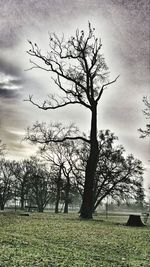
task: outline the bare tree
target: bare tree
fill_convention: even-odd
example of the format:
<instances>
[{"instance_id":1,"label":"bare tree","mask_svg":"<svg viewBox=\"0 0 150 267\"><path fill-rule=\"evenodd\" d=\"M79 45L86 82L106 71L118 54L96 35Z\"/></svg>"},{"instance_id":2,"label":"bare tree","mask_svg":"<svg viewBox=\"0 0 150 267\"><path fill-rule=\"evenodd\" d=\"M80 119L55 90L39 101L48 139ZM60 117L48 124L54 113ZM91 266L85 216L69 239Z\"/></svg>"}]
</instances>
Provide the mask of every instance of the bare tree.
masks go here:
<instances>
[{"instance_id":1,"label":"bare tree","mask_svg":"<svg viewBox=\"0 0 150 267\"><path fill-rule=\"evenodd\" d=\"M28 195L29 189L29 185L30 167L30 161L26 160L24 160L19 162L13 161L11 164L13 173L15 177L15 187L16 197L17 195L20 199L21 207L22 211L24 209L25 201Z\"/></svg>"},{"instance_id":2,"label":"bare tree","mask_svg":"<svg viewBox=\"0 0 150 267\"><path fill-rule=\"evenodd\" d=\"M0 156L4 156L6 149L6 145L2 143L1 139L0 142Z\"/></svg>"},{"instance_id":3,"label":"bare tree","mask_svg":"<svg viewBox=\"0 0 150 267\"><path fill-rule=\"evenodd\" d=\"M99 149L99 158L95 175L94 182L93 193L94 191L93 212L97 208L106 197L109 196L116 200L120 199L127 200L128 198L132 198L136 199L144 197L143 183L143 179L142 175L144 170L141 161L137 159L134 159L133 155L128 155L126 158L124 154L125 151L123 147L116 145L117 137L112 133L108 130L104 131L100 131L98 139ZM83 195L84 181L84 174L86 170L86 158L90 153L88 144L84 143L80 148L76 150L76 157L72 165L73 172L76 178L76 184L79 192Z\"/></svg>"},{"instance_id":4,"label":"bare tree","mask_svg":"<svg viewBox=\"0 0 150 267\"><path fill-rule=\"evenodd\" d=\"M39 212L43 212L45 207L49 203L52 196L52 185L51 180L52 176L51 172L48 171L44 163L39 160L38 158L34 157L33 156L30 160L29 165L30 163L30 178L29 176L30 182L30 189L28 195L29 197L29 201L33 201L33 204L36 204Z\"/></svg>"},{"instance_id":5,"label":"bare tree","mask_svg":"<svg viewBox=\"0 0 150 267\"><path fill-rule=\"evenodd\" d=\"M149 102L148 97L144 97L143 100L143 101L145 105L145 110L144 108L143 112L147 120L149 120L149 123L147 124L146 125L146 129L144 130L140 128L139 131L141 134L141 136L139 137L144 138L150 136L150 101Z\"/></svg>"},{"instance_id":6,"label":"bare tree","mask_svg":"<svg viewBox=\"0 0 150 267\"><path fill-rule=\"evenodd\" d=\"M55 172L53 182L55 185L55 213L59 213L59 204L60 200L64 200L64 213L68 213L68 207L70 200L70 192L72 185L71 181L72 175L72 168L70 163L70 159L73 153L74 148L73 141L66 141L62 143L51 143L43 149L43 146L40 150L40 155L46 160L48 164L54 168Z\"/></svg>"},{"instance_id":7,"label":"bare tree","mask_svg":"<svg viewBox=\"0 0 150 267\"><path fill-rule=\"evenodd\" d=\"M44 132L42 141L38 136L39 130L39 125L35 125L30 131L28 139L34 142L41 142L45 143L54 142L61 142L65 140L75 140L79 139L90 144L90 152L86 167L84 190L80 217L88 219L92 218L93 202L93 192L94 180L98 159L99 151L97 137L97 107L104 91L108 86L116 82L118 77L111 81L109 81L108 75L109 77L108 69L101 51L102 44L100 39L96 38L95 33L95 29L91 27L90 22L89 24L87 36L83 30L82 31L76 30L75 36L71 36L66 42L63 35L61 39L54 33L50 35L49 42L50 52L44 54L41 50L38 45L29 41L31 47L28 53L33 59L31 69L39 68L53 74L52 79L59 89L59 97L55 94L49 96L49 98L41 104L39 104L34 101L31 95L28 100L37 107L43 110L53 110L72 105L80 105L90 111L91 117L90 135L88 139L82 136L65 135L65 138L59 138L59 135L51 136L52 135L45 136ZM32 133L36 132L36 136Z\"/></svg>"},{"instance_id":8,"label":"bare tree","mask_svg":"<svg viewBox=\"0 0 150 267\"><path fill-rule=\"evenodd\" d=\"M72 185L71 181L72 179L71 180L72 176L72 168L71 166L67 167L66 168L64 164L63 168L63 172L65 177L65 181L63 186L64 192L64 213L68 213L69 205L71 199L70 197L70 193Z\"/></svg>"},{"instance_id":9,"label":"bare tree","mask_svg":"<svg viewBox=\"0 0 150 267\"><path fill-rule=\"evenodd\" d=\"M59 205L62 198L62 192L63 184L62 173L63 163L59 164L55 162L54 161L51 167L51 168L53 175L51 180L52 188L53 188L52 191L52 202L56 203L55 204L55 213L59 213Z\"/></svg>"},{"instance_id":10,"label":"bare tree","mask_svg":"<svg viewBox=\"0 0 150 267\"><path fill-rule=\"evenodd\" d=\"M14 184L14 180L13 173L11 167L11 162L7 160L3 159L1 159L0 162L0 209L3 210L4 210L5 205L8 200L12 199L13 195Z\"/></svg>"}]
</instances>

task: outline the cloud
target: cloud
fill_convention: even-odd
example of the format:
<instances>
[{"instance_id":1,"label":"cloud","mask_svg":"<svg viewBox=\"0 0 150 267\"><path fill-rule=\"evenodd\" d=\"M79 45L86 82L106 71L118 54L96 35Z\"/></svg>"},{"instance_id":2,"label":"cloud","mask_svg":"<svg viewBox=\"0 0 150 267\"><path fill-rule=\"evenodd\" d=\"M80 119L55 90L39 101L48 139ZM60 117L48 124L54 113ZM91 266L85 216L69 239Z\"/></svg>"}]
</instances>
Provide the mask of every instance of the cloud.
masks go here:
<instances>
[{"instance_id":1,"label":"cloud","mask_svg":"<svg viewBox=\"0 0 150 267\"><path fill-rule=\"evenodd\" d=\"M20 77L20 76L22 77L24 73L23 74L22 68L19 67L21 66L17 66L16 62L12 62L14 61L12 60L10 55L4 56L4 55L2 56L1 54L0 59L0 72L3 73L2 75L12 76L16 78L16 77Z\"/></svg>"},{"instance_id":2,"label":"cloud","mask_svg":"<svg viewBox=\"0 0 150 267\"><path fill-rule=\"evenodd\" d=\"M19 96L18 91L18 90L4 89L0 88L0 98L13 99L15 99Z\"/></svg>"},{"instance_id":3,"label":"cloud","mask_svg":"<svg viewBox=\"0 0 150 267\"><path fill-rule=\"evenodd\" d=\"M32 0L28 1L24 0L11 0L7 1L3 0L0 0L0 6L1 4L0 13L0 49L3 50L9 49L14 47L22 41L22 37L26 35L26 30L31 29L30 33L33 29L38 29L42 22L48 22L51 17L54 25L54 18L56 21L57 17L56 14L57 12L66 14L66 8L64 9L62 1L57 1L57 4L50 0L43 1L37 0ZM67 6L69 6L69 2L67 0Z\"/></svg>"},{"instance_id":4,"label":"cloud","mask_svg":"<svg viewBox=\"0 0 150 267\"><path fill-rule=\"evenodd\" d=\"M25 141L23 141L23 139L25 132L22 130L11 127L7 127L4 129L3 127L3 133L5 137L4 141L7 140L6 145L7 149L7 153L6 158L7 156L10 160L11 159L19 160L23 158L27 158L36 153L38 147L31 145Z\"/></svg>"},{"instance_id":5,"label":"cloud","mask_svg":"<svg viewBox=\"0 0 150 267\"><path fill-rule=\"evenodd\" d=\"M13 28L10 28L6 23L5 27L1 27L0 32L1 37L0 40L0 48L3 49L10 48L11 46L11 48L16 45L17 42L18 44L18 36ZM7 32L6 30L7 27Z\"/></svg>"},{"instance_id":6,"label":"cloud","mask_svg":"<svg viewBox=\"0 0 150 267\"><path fill-rule=\"evenodd\" d=\"M16 98L16 100L19 96L19 90L22 89L21 79L17 77L7 74L3 73L5 72L0 72L0 98L7 98L5 99L10 98L8 99L14 98L12 99Z\"/></svg>"}]
</instances>

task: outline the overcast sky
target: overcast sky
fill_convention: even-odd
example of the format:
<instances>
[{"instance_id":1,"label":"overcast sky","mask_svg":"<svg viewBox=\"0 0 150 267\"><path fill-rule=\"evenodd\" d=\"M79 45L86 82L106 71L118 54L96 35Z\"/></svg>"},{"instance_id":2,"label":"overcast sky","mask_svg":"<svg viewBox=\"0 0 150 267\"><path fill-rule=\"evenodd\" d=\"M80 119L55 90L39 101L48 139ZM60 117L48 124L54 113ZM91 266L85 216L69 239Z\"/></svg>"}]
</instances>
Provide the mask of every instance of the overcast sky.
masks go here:
<instances>
[{"instance_id":1,"label":"overcast sky","mask_svg":"<svg viewBox=\"0 0 150 267\"><path fill-rule=\"evenodd\" d=\"M0 139L7 144L8 152L9 157L19 159L27 157L33 153L34 149L25 142L21 143L21 140L24 135L27 126L31 126L34 121L57 121L67 123L74 122L80 127L82 131L88 131L90 123L89 113L82 108L67 108L56 111L42 111L38 110L29 103L23 101L29 94L33 94L35 99L39 100L48 94L50 87L53 91L53 84L48 74L40 70L24 71L30 67L29 58L26 52L29 47L27 40L31 40L39 44L42 49L48 50L48 40L50 32L55 32L61 35L63 33L67 36L72 35L77 28L86 30L88 25L89 20L96 29L96 35L102 38L103 52L113 80L119 73L120 76L116 83L106 90L99 105L98 122L99 129L109 129L115 133L119 138L119 142L123 145L128 153L132 153L142 161L147 170L145 174L145 180L148 184L148 170L150 167L150 143L148 139L139 139L139 134L137 129L145 126L146 120L141 112L144 107L142 100L143 96L150 95L149 88L149 59L150 53L149 49L150 45L149 26L149 0L75 0L0 0Z\"/></svg>"}]
</instances>

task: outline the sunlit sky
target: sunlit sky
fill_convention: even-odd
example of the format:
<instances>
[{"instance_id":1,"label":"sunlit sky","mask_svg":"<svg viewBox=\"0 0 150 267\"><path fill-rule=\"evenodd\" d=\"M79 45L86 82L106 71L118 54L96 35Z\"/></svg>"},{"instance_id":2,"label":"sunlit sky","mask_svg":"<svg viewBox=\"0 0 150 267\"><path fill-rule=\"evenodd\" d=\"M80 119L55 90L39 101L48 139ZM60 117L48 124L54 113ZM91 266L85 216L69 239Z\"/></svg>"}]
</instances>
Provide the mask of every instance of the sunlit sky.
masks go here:
<instances>
[{"instance_id":1,"label":"sunlit sky","mask_svg":"<svg viewBox=\"0 0 150 267\"><path fill-rule=\"evenodd\" d=\"M49 32L56 32L59 36L63 33L67 36L71 35L75 32L76 28L87 30L89 20L96 29L96 35L102 39L102 52L104 55L110 71L110 78L113 79L120 74L120 76L116 83L109 87L105 92L99 104L98 121L99 129L109 129L119 137L119 143L125 147L127 153L133 153L134 156L142 160L144 165L148 169L145 173L145 184L149 183L148 171L150 170L150 144L149 139L140 139L137 129L144 127L147 122L142 112L144 105L142 101L143 96L150 95L150 91L149 84L150 80L149 71L150 42L149 31L149 0L91 0L27 0L0 0L0 138L7 146L9 158L20 159L28 157L34 153L35 148L27 143L21 141L25 133L25 129L37 120L39 121L54 122L58 121L67 124L74 122L83 131L88 132L90 124L90 114L82 107L67 107L63 109L55 111L42 111L22 100L27 99L29 94L33 95L35 100L39 101L45 98L49 91L57 90L53 83L49 74L41 70L37 70L25 71L32 66L29 63L30 58L26 51L30 48L27 39L37 43L44 51L48 50Z\"/></svg>"}]
</instances>

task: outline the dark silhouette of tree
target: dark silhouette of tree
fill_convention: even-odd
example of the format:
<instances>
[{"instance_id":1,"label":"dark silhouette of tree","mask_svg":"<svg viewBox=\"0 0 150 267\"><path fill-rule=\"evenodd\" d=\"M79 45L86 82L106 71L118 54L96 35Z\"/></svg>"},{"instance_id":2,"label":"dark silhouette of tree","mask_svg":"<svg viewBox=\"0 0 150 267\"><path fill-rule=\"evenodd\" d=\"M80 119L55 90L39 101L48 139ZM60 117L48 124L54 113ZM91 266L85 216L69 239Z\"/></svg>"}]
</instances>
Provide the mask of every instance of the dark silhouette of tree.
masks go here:
<instances>
[{"instance_id":1,"label":"dark silhouette of tree","mask_svg":"<svg viewBox=\"0 0 150 267\"><path fill-rule=\"evenodd\" d=\"M11 164L9 160L1 159L0 162L0 209L3 210L4 210L5 205L7 201L13 198L14 192L14 178L13 173L11 169Z\"/></svg>"},{"instance_id":2,"label":"dark silhouette of tree","mask_svg":"<svg viewBox=\"0 0 150 267\"><path fill-rule=\"evenodd\" d=\"M139 131L141 134L141 136L139 137L144 138L150 136L150 101L149 102L148 97L144 97L143 100L143 101L145 105L145 110L144 108L143 112L147 120L149 120L149 123L147 124L146 125L146 129L144 130L140 128Z\"/></svg>"},{"instance_id":3,"label":"dark silhouette of tree","mask_svg":"<svg viewBox=\"0 0 150 267\"><path fill-rule=\"evenodd\" d=\"M28 53L35 60L31 60L32 66L30 69L34 69L38 68L44 70L53 75L52 79L59 89L59 95L54 94L49 96L49 99L40 104L39 104L34 101L31 95L28 100L37 107L43 110L53 110L72 105L80 105L90 111L91 116L90 137L86 138L82 136L66 135L62 138L58 135L48 135L41 140L38 135L40 125L35 124L33 128L30 130L30 134L27 138L33 142L45 143L54 142L60 142L68 140L81 140L87 142L90 146L90 152L87 161L85 176L85 180L83 198L80 216L83 218L88 219L92 218L93 202L93 192L94 180L99 154L97 135L97 107L100 100L105 89L116 81L118 77L111 81L109 81L108 75L109 77L108 69L101 51L102 44L100 39L95 36L95 29L91 27L90 22L89 24L87 36L83 30L82 31L76 30L75 36L71 36L66 42L63 35L61 39L54 33L50 35L49 42L50 52L44 54L37 44L35 44L29 41L31 47ZM34 133L36 132L36 139Z\"/></svg>"},{"instance_id":4,"label":"dark silhouette of tree","mask_svg":"<svg viewBox=\"0 0 150 267\"><path fill-rule=\"evenodd\" d=\"M142 166L142 162L138 159L134 159L133 155L129 155L125 157L124 153L125 151L123 147L116 145L117 137L112 133L108 130L104 131L100 131L98 140L99 154L99 158L95 175L94 180L93 193L94 191L93 204L93 211L97 210L96 209L107 196L111 196L115 200L121 199L126 200L129 198L133 198L137 200L138 198L143 199L144 195L143 184L143 179L142 175L144 170ZM76 184L78 189L83 197L84 181L85 174L86 168L86 157L88 158L90 151L88 144L84 143L80 148L76 150L76 157L72 163L73 172L76 178Z\"/></svg>"},{"instance_id":5,"label":"dark silhouette of tree","mask_svg":"<svg viewBox=\"0 0 150 267\"><path fill-rule=\"evenodd\" d=\"M55 213L58 213L59 211L59 206L61 198L62 186L63 186L62 175L62 166L64 165L60 164L57 169L57 172L55 172L55 180L54 178L55 186L56 186L55 189L56 193L55 194ZM56 165L55 166L56 168Z\"/></svg>"},{"instance_id":6,"label":"dark silhouette of tree","mask_svg":"<svg viewBox=\"0 0 150 267\"><path fill-rule=\"evenodd\" d=\"M50 142L49 146L44 147L44 148L42 147L39 152L40 152L41 157L45 160L46 160L48 166L49 165L50 166L53 172L53 177L52 181L53 185L53 198L55 202L55 213L58 213L59 211L59 205L60 203L63 186L63 179L62 174L63 176L63 170L62 172L64 162L63 147L60 143L56 143L52 144Z\"/></svg>"},{"instance_id":7,"label":"dark silhouette of tree","mask_svg":"<svg viewBox=\"0 0 150 267\"><path fill-rule=\"evenodd\" d=\"M12 162L11 165L12 170L15 177L15 190L16 196L20 198L21 209L23 210L25 205L25 201L26 201L28 197L29 187L30 168L30 161L28 160L24 160L19 162L15 161Z\"/></svg>"},{"instance_id":8,"label":"dark silhouette of tree","mask_svg":"<svg viewBox=\"0 0 150 267\"><path fill-rule=\"evenodd\" d=\"M67 168L67 166L66 168L64 164L63 168L63 172L65 179L63 187L64 191L64 213L68 213L69 204L71 201L71 197L70 193L72 186L72 182L71 184L72 180L71 182L72 175L70 175L72 171L72 168L70 167Z\"/></svg>"},{"instance_id":9,"label":"dark silhouette of tree","mask_svg":"<svg viewBox=\"0 0 150 267\"><path fill-rule=\"evenodd\" d=\"M30 204L36 204L39 212L43 212L46 206L50 201L52 195L52 191L51 174L46 168L45 164L41 162L38 158L34 157L33 156L30 160L30 175L29 179L30 179L29 185L30 183L30 189L28 195Z\"/></svg>"},{"instance_id":10,"label":"dark silhouette of tree","mask_svg":"<svg viewBox=\"0 0 150 267\"><path fill-rule=\"evenodd\" d=\"M59 206L60 200L65 202L64 203L64 213L68 213L68 206L71 200L71 191L73 186L72 181L72 168L70 164L70 159L73 155L74 145L73 141L66 141L62 143L51 143L47 146L43 148L43 146L40 150L40 154L49 165L55 170L55 174L53 176L54 192L53 190L55 201L55 213L59 213Z\"/></svg>"},{"instance_id":11,"label":"dark silhouette of tree","mask_svg":"<svg viewBox=\"0 0 150 267\"><path fill-rule=\"evenodd\" d=\"M143 175L144 169L140 160L134 158L133 154L125 156L125 149L121 146L115 144L118 138L114 134L107 130L104 132L100 130L99 137L99 151L100 151L98 164L95 179L94 194L95 198L94 205L94 211L105 197L109 195L116 200L119 199L127 200L128 198L132 198L136 199L140 187L142 193L144 194L143 183Z\"/></svg>"}]
</instances>

